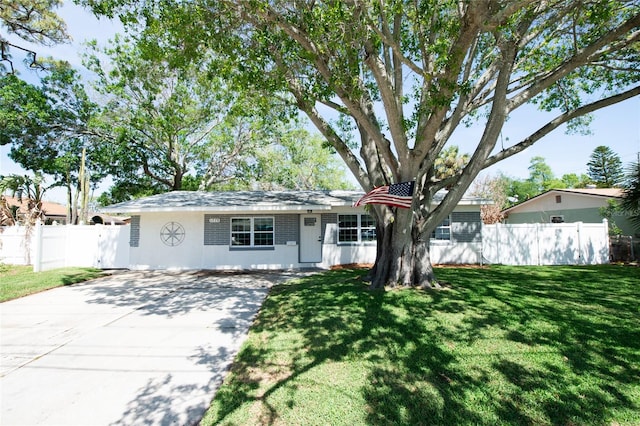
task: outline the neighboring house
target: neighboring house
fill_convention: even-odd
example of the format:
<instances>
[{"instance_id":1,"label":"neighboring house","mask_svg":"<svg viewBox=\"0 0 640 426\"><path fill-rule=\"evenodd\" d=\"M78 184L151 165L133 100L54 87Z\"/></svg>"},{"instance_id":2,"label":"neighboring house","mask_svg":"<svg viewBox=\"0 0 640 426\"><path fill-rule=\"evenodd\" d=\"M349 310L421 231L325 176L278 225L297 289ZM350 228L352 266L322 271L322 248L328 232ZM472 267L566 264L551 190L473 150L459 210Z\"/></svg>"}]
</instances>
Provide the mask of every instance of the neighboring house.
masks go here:
<instances>
[{"instance_id":1,"label":"neighboring house","mask_svg":"<svg viewBox=\"0 0 640 426\"><path fill-rule=\"evenodd\" d=\"M373 263L376 255L375 226L374 219L362 208L351 207L364 194L354 191L274 191L206 192L176 191L104 207L105 212L130 214L129 269L283 269L313 267L328 268L335 265L358 263ZM480 263L481 241L480 199L465 197L454 211L432 235L431 259L433 263ZM438 194L435 202L442 199L443 194Z\"/></svg>"},{"instance_id":2,"label":"neighboring house","mask_svg":"<svg viewBox=\"0 0 640 426\"><path fill-rule=\"evenodd\" d=\"M598 189L585 188L587 189L552 189L503 211L505 218L502 222L510 224L533 223L572 223L576 222L593 223L600 223L603 219L599 209L607 206L609 200L620 200L623 195L622 190L614 188ZM612 219L625 235L634 235L634 230L627 217L623 214L615 215Z\"/></svg>"},{"instance_id":3,"label":"neighboring house","mask_svg":"<svg viewBox=\"0 0 640 426\"><path fill-rule=\"evenodd\" d=\"M47 225L56 224L64 225L67 221L67 210L65 206L54 202L42 201L42 209L44 213L43 223ZM19 223L24 218L28 211L28 200L24 199L20 203L16 197L5 196L4 197L8 208L14 217L16 210ZM116 217L98 213L90 213L89 216L88 224L107 224L124 225L128 223L128 218ZM1 226L5 223L0 223Z\"/></svg>"},{"instance_id":4,"label":"neighboring house","mask_svg":"<svg viewBox=\"0 0 640 426\"><path fill-rule=\"evenodd\" d=\"M42 201L42 209L45 216L43 222L47 224L57 223L62 224L66 223L67 212L65 206L54 202ZM13 211L17 210L17 217L20 222L24 218L28 211L28 199L22 199L21 203L17 197L3 196L5 197L8 208Z\"/></svg>"}]
</instances>

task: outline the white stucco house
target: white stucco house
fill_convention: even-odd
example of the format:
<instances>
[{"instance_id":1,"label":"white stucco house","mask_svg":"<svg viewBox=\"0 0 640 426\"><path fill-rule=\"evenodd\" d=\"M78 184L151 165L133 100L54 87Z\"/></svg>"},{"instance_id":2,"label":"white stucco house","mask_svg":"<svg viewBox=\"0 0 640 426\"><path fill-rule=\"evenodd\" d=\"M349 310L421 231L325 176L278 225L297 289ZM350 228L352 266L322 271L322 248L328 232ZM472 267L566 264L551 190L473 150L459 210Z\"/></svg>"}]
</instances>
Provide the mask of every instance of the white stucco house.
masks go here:
<instances>
[{"instance_id":1,"label":"white stucco house","mask_svg":"<svg viewBox=\"0 0 640 426\"><path fill-rule=\"evenodd\" d=\"M375 222L363 207L352 206L364 193L355 191L250 191L220 192L176 191L112 205L104 208L104 212L125 214L131 217L131 227L129 241L129 269L293 269L310 267L329 268L335 265L374 262L376 253ZM483 200L472 197L464 197L452 213L432 235L432 263L479 263L481 258L482 228L480 217L480 206ZM444 194L438 193L434 202L441 200Z\"/></svg>"}]
</instances>

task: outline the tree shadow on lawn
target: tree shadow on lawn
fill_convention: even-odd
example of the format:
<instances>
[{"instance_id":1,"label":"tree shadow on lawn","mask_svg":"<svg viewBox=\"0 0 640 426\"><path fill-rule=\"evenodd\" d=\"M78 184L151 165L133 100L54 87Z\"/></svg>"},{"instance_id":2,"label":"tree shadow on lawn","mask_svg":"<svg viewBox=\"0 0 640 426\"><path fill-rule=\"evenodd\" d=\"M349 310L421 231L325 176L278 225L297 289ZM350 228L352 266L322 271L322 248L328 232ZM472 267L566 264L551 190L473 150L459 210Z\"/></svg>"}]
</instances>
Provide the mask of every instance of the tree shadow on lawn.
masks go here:
<instances>
[{"instance_id":1,"label":"tree shadow on lawn","mask_svg":"<svg viewBox=\"0 0 640 426\"><path fill-rule=\"evenodd\" d=\"M477 271L458 271L456 280L472 284L464 290L466 304L464 326L456 331L470 344L482 338L483 331L492 328L503 333L503 344L524 352L494 359L491 367L503 376L511 390L503 394L504 404L496 411L502 419L509 419L509 423L528 424L606 424L631 418L632 423L640 421L640 401L637 397L640 387L640 331L638 327L640 288L640 270L614 266L566 266L549 268L503 267L492 268L488 274L480 276ZM509 418L515 413L528 413L525 419Z\"/></svg>"},{"instance_id":2,"label":"tree shadow on lawn","mask_svg":"<svg viewBox=\"0 0 640 426\"><path fill-rule=\"evenodd\" d=\"M435 292L397 291L384 293L367 291L355 271L336 271L274 288L254 326L254 334L290 332L301 337L293 358L283 364L267 345L247 345L237 358L232 382L217 395L217 420L221 421L249 400L259 401L262 405L261 424L274 424L280 415L269 397L284 387L292 386L290 408L295 407L295 381L309 371L326 363L356 359L368 364L366 384L360 389L367 406L364 424L602 424L640 418L637 396L640 379L640 336L637 328L639 288L630 284L637 279L637 272L583 268L534 269L491 268L438 270L438 276L453 283L453 290ZM606 282L589 282L590 275L600 280L607 275ZM602 288L616 283L622 288Z\"/></svg>"}]
</instances>

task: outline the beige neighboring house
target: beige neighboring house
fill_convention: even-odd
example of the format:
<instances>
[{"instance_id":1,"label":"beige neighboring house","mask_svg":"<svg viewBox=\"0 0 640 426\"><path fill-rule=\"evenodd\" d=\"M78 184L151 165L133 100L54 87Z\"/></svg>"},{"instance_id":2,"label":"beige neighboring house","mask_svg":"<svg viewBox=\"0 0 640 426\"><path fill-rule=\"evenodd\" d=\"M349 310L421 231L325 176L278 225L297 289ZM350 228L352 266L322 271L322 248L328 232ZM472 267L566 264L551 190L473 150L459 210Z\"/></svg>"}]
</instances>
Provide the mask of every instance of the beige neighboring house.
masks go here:
<instances>
[{"instance_id":1,"label":"beige neighboring house","mask_svg":"<svg viewBox=\"0 0 640 426\"><path fill-rule=\"evenodd\" d=\"M603 219L600 213L600 208L608 206L608 200L620 200L623 195L622 189L612 188L587 188L583 189L552 189L503 211L505 216L504 223L512 224L533 223L572 223L576 222L591 223L600 223ZM618 214L611 219L622 231L624 235L634 235L638 233L624 214Z\"/></svg>"},{"instance_id":2,"label":"beige neighboring house","mask_svg":"<svg viewBox=\"0 0 640 426\"><path fill-rule=\"evenodd\" d=\"M44 224L50 224L54 223L65 224L67 215L66 208L65 206L54 202L43 201L42 206L45 215ZM28 200L24 198L21 202L15 197L5 195L4 198L6 199L9 209L13 210L17 208L17 217L20 221L24 217L28 210L27 206Z\"/></svg>"}]
</instances>

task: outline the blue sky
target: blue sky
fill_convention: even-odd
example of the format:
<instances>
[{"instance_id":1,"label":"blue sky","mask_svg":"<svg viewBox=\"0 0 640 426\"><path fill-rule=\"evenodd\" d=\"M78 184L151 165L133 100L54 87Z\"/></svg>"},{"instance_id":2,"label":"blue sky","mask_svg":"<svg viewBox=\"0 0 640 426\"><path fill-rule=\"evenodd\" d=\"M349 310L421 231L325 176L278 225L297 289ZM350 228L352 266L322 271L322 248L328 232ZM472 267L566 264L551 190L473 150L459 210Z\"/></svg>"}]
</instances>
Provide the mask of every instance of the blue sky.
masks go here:
<instances>
[{"instance_id":1,"label":"blue sky","mask_svg":"<svg viewBox=\"0 0 640 426\"><path fill-rule=\"evenodd\" d=\"M636 97L630 100L596 112L590 127L591 135L566 135L563 127L559 128L523 152L499 163L484 171L484 175L494 175L501 173L514 178L527 178L530 159L535 156L542 156L558 178L567 173L586 174L586 164L595 147L602 145L608 146L619 155L625 165L637 160L640 149L640 98ZM66 0L65 5L57 11L67 24L69 33L73 39L72 43L48 48L41 46L31 46L15 37L9 37L10 41L29 47L43 56L53 56L60 59L65 59L77 68L81 68L80 52L84 41L92 39L106 40L122 29L120 25L105 19L96 19L92 13ZM525 107L513 114L503 128L502 137L505 147L518 142L546 123L553 116L536 110L531 107ZM458 128L450 143L460 146L462 152L471 152L475 143L481 136L483 129L481 123L469 128ZM1 146L0 151L0 175L24 172L15 164L7 157L9 146ZM56 191L50 194L50 199L60 202L64 200L64 193ZM14 51L15 62L19 62L20 52ZM30 71L23 71L22 78L29 78Z\"/></svg>"}]
</instances>

